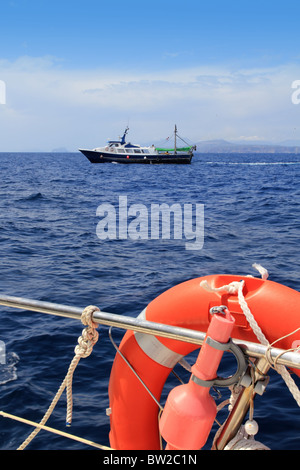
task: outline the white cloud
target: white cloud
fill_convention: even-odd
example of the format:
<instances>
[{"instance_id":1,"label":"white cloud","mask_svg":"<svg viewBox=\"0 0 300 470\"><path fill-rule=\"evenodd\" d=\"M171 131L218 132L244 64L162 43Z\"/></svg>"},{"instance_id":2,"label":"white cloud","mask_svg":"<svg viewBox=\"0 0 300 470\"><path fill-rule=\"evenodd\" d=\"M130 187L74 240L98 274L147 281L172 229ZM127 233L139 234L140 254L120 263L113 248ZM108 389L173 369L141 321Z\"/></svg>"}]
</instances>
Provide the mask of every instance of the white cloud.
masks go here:
<instances>
[{"instance_id":1,"label":"white cloud","mask_svg":"<svg viewBox=\"0 0 300 470\"><path fill-rule=\"evenodd\" d=\"M167 71L142 73L128 70L109 70L105 68L92 70L68 70L64 68L64 63L51 56L35 58L25 56L15 61L0 60L0 79L6 83L6 105L0 105L1 150L18 150L50 149L62 146L74 151L81 146L97 146L108 138L117 137L129 119L131 126L131 139L144 142L167 136L176 121L182 134L193 140L217 138L251 139L253 135L257 139L282 140L295 137L295 128L299 122L300 108L291 103L291 83L300 77L300 67L292 65L270 68L233 70L229 67L205 66Z\"/></svg>"}]
</instances>

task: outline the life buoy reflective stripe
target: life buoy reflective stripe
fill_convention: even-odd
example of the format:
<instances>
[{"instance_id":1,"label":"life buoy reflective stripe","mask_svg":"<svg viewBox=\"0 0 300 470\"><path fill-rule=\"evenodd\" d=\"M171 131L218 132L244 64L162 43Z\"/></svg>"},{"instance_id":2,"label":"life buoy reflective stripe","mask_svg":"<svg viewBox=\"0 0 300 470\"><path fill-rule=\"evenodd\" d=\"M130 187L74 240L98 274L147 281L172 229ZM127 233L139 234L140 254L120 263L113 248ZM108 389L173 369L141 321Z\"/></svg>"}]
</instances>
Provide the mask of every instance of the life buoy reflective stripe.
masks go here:
<instances>
[{"instance_id":1,"label":"life buoy reflective stripe","mask_svg":"<svg viewBox=\"0 0 300 470\"><path fill-rule=\"evenodd\" d=\"M183 356L182 354L178 354L171 349L161 343L159 339L154 336L141 333L135 332L135 338L139 346L146 355L151 359L157 363L161 365L171 369L180 361ZM145 308L138 318L146 319L146 309Z\"/></svg>"},{"instance_id":2,"label":"life buoy reflective stripe","mask_svg":"<svg viewBox=\"0 0 300 470\"><path fill-rule=\"evenodd\" d=\"M141 314L147 320L206 332L210 319L209 309L214 306L226 305L236 322L231 337L247 341L258 342L241 309L236 293L220 292L209 292L200 286L200 282L205 280L213 287L218 288L234 281L245 280L243 293L246 301L257 322L270 343L293 331L300 326L300 293L290 288L268 280L238 276L222 275L212 275L185 282L168 290L153 300ZM158 406L134 374L125 364L121 356L117 353L112 369L109 385L109 395L111 412L110 419L110 445L116 449L160 449L160 440L158 426ZM120 345L120 350L159 402L164 384L171 370L180 358L197 349L196 345L166 338L160 338L144 334L127 331ZM289 349L296 340L300 340L299 331L275 344L277 348Z\"/></svg>"}]
</instances>

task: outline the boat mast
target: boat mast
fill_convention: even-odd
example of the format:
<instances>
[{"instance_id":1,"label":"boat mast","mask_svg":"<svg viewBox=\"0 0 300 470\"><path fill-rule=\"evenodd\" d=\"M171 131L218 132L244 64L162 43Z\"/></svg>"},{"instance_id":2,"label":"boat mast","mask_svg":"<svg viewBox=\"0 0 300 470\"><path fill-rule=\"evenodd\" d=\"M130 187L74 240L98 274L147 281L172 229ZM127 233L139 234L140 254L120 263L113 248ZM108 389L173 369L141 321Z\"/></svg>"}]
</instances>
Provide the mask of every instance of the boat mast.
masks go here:
<instances>
[{"instance_id":1,"label":"boat mast","mask_svg":"<svg viewBox=\"0 0 300 470\"><path fill-rule=\"evenodd\" d=\"M121 140L121 143L123 146L126 142L125 137L126 139L127 132L129 131L129 127L127 126L124 132L123 136Z\"/></svg>"},{"instance_id":2,"label":"boat mast","mask_svg":"<svg viewBox=\"0 0 300 470\"><path fill-rule=\"evenodd\" d=\"M177 127L175 123L174 139L174 151L175 155L177 153L176 146L176 141L177 131Z\"/></svg>"}]
</instances>

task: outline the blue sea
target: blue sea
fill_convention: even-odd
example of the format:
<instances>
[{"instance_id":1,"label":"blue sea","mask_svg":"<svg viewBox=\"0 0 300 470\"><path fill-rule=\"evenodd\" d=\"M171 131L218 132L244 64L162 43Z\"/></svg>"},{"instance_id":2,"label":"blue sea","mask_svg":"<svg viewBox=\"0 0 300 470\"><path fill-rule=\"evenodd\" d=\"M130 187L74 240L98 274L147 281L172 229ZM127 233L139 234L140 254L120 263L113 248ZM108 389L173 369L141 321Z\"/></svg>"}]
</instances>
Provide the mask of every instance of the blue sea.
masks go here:
<instances>
[{"instance_id":1,"label":"blue sea","mask_svg":"<svg viewBox=\"0 0 300 470\"><path fill-rule=\"evenodd\" d=\"M251 267L255 261L269 270L269 279L300 290L300 155L284 154L205 154L195 156L191 165L120 165L114 164L92 165L81 153L1 153L0 158L0 261L0 292L4 294L69 305L83 308L91 303L108 312L136 317L152 299L167 289L188 279L216 273L260 275ZM37 313L0 307L0 339L6 346L6 363L0 366L0 410L39 422L65 376L82 328L79 321ZM164 237L137 239L132 237L101 240L96 231L100 218L96 208L105 204L117 208L120 196L127 197L128 207L138 204L150 209L151 204L204 205L204 244L199 250L186 250L186 240ZM71 428L65 428L66 401L63 395L47 424L108 446L109 418L105 415L108 404L108 382L115 351L109 339L107 327L99 327L100 337L91 356L81 360L74 374L73 393L74 402L73 421ZM256 439L272 449L300 449L300 410L280 376L270 371L270 382L264 395L255 398L254 417L260 426ZM32 430L26 425L0 417L0 450L15 450ZM27 448L33 450L88 449L85 445L41 431ZM115 329L113 334L116 341L120 341L124 331ZM229 363L225 367L225 373L232 374Z\"/></svg>"}]
</instances>

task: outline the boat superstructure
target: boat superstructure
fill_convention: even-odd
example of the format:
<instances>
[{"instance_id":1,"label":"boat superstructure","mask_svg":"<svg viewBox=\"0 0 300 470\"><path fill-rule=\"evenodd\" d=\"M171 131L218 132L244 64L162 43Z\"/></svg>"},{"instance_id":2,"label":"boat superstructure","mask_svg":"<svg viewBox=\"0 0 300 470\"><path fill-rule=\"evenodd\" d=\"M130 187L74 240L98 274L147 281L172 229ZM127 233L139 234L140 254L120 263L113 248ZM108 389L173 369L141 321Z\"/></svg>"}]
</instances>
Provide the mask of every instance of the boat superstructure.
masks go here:
<instances>
[{"instance_id":1,"label":"boat superstructure","mask_svg":"<svg viewBox=\"0 0 300 470\"><path fill-rule=\"evenodd\" d=\"M92 163L103 163L107 162L124 163L163 164L161 163L180 164L190 164L194 153L192 152L197 148L194 146L177 147L177 139L180 138L177 133L177 127L175 124L174 139L174 148L156 147L155 145L149 146L143 146L126 142L126 137L129 130L127 126L122 137L118 140L112 140L108 141L106 146L102 147L97 147L93 149L79 149L88 159Z\"/></svg>"}]
</instances>

